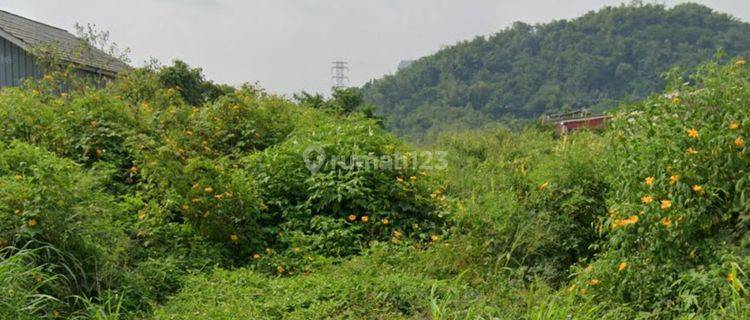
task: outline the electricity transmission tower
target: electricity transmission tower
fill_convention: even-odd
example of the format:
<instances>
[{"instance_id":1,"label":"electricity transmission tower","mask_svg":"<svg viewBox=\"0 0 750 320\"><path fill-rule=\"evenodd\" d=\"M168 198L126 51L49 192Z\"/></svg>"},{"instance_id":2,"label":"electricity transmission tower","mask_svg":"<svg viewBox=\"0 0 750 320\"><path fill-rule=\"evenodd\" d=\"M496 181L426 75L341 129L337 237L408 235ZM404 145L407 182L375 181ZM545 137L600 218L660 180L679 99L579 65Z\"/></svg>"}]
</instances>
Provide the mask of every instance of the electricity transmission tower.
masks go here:
<instances>
[{"instance_id":1,"label":"electricity transmission tower","mask_svg":"<svg viewBox=\"0 0 750 320\"><path fill-rule=\"evenodd\" d=\"M333 74L332 78L335 82L334 88L345 88L346 84L349 80L346 74L347 70L349 72L348 63L344 61L334 61L331 69Z\"/></svg>"}]
</instances>

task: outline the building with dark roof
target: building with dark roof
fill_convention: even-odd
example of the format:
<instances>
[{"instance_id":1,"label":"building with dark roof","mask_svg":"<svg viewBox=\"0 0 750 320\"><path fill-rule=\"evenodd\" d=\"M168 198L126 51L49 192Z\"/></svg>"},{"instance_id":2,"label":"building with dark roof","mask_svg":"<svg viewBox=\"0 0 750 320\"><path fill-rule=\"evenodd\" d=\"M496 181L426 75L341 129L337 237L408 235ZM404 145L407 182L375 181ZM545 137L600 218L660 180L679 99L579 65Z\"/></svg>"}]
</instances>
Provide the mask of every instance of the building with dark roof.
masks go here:
<instances>
[{"instance_id":1,"label":"building with dark roof","mask_svg":"<svg viewBox=\"0 0 750 320\"><path fill-rule=\"evenodd\" d=\"M22 79L31 77L38 78L43 76L36 55L44 50L51 51L64 63L70 63L79 71L84 74L107 78L112 78L119 73L129 68L125 63L88 44L65 30L0 10L0 87L7 86L17 86Z\"/></svg>"}]
</instances>

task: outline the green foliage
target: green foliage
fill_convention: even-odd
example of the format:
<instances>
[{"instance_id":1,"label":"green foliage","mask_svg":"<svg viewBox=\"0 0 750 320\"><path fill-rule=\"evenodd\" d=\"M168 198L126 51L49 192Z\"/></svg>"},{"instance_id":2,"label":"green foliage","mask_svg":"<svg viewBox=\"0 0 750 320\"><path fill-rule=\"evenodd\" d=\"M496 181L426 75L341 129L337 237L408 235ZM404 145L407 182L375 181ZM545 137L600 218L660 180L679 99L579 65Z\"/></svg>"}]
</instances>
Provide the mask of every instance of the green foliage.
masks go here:
<instances>
[{"instance_id":1,"label":"green foliage","mask_svg":"<svg viewBox=\"0 0 750 320\"><path fill-rule=\"evenodd\" d=\"M49 311L52 315L53 307L57 302L54 297L39 293L42 288L54 279L47 274L42 266L38 266L34 263L36 259L35 250L15 250L11 248L4 248L0 253L0 287L4 293L0 298L0 316L4 319L35 319L34 314L40 314Z\"/></svg>"},{"instance_id":2,"label":"green foliage","mask_svg":"<svg viewBox=\"0 0 750 320\"><path fill-rule=\"evenodd\" d=\"M750 31L750 25L697 4L681 4L669 9L661 5L634 4L605 8L572 20L560 20L545 24L531 25L519 22L507 29L490 36L464 41L417 61L397 73L369 83L363 87L365 100L378 106L379 112L388 119L388 127L398 134L421 139L429 132L455 127L478 128L486 123L511 118L527 118L568 108L589 108L595 111L610 109L622 102L634 101L664 88L660 75L675 65L689 69L711 58L721 48L732 56L749 56L750 42L743 35Z\"/></svg>"},{"instance_id":3,"label":"green foliage","mask_svg":"<svg viewBox=\"0 0 750 320\"><path fill-rule=\"evenodd\" d=\"M0 245L31 249L50 248L48 253L34 255L33 261L10 252L2 258L15 267L20 259L31 268L40 268L56 281L37 288L23 282L18 285L50 296L55 306L30 310L30 316L48 316L53 310L66 317L101 318L139 318L181 286L182 276L221 267L247 266L262 272L289 274L308 271L322 264L344 259L367 248L373 241L429 241L443 232L445 218L439 204L416 167L379 167L382 158L404 149L367 111L357 90L338 91L325 108L295 103L250 86L214 91L198 70L177 62L172 67L133 69L106 87L80 86L67 92L64 70L21 87L0 90L0 188ZM327 151L331 163L317 171L308 169L305 157L308 146ZM20 292L7 312L16 312L35 301ZM358 157L379 166L361 168L347 164L349 158Z\"/></svg>"},{"instance_id":4,"label":"green foliage","mask_svg":"<svg viewBox=\"0 0 750 320\"><path fill-rule=\"evenodd\" d=\"M184 62L180 60L175 60L171 66L160 68L157 73L157 77L161 86L177 90L187 104L195 106L199 106L207 102L210 102L227 93L233 91L231 86L217 85L210 81L204 79L201 68L191 68Z\"/></svg>"},{"instance_id":5,"label":"green foliage","mask_svg":"<svg viewBox=\"0 0 750 320\"><path fill-rule=\"evenodd\" d=\"M744 297L748 281L743 271L749 265L744 250L747 208L745 175L748 165L745 143L747 132L750 73L744 67L744 59L723 67L712 62L702 66L689 83L674 87L669 95L654 96L638 104L626 106L616 116L611 130L612 181L619 181L610 198L611 215L602 220L602 230L608 234L607 252L597 259L579 279L595 279L602 283L590 289L598 297L604 293L608 300L626 304L638 311L648 310L665 316L702 310L726 304L733 296Z\"/></svg>"}]
</instances>

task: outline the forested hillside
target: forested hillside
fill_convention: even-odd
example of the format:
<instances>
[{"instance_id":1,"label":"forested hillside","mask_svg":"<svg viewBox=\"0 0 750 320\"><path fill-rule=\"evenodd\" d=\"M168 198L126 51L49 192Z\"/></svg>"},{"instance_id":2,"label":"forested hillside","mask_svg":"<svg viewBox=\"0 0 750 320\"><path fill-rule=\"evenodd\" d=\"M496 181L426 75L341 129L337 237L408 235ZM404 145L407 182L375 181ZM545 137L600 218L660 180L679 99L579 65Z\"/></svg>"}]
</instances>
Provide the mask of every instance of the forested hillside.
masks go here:
<instances>
[{"instance_id":1,"label":"forested hillside","mask_svg":"<svg viewBox=\"0 0 750 320\"><path fill-rule=\"evenodd\" d=\"M663 89L662 73L676 66L690 69L724 50L728 56L747 56L750 49L750 25L727 15L698 4L684 4L669 8L659 5L632 4L605 8L573 20L561 20L545 24L533 25L517 22L511 27L493 35L462 42L417 61L393 75L372 81L362 88L368 102L374 103L388 119L389 126L395 133L419 138L445 129L477 127L488 122L512 118L531 118L550 111L585 107L600 111L615 107L618 103L636 100Z\"/></svg>"}]
</instances>

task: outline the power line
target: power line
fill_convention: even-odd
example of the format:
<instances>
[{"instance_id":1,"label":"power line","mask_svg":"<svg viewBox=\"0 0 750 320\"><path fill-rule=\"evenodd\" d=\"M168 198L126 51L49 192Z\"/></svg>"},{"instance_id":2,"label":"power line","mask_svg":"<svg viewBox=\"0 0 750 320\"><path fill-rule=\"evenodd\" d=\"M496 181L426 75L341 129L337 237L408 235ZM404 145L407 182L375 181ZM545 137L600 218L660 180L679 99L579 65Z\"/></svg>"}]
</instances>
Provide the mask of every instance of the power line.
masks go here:
<instances>
[{"instance_id":1,"label":"power line","mask_svg":"<svg viewBox=\"0 0 750 320\"><path fill-rule=\"evenodd\" d=\"M347 61L334 61L331 69L333 74L332 78L335 82L334 88L346 88L346 83L350 80L346 74L349 70Z\"/></svg>"}]
</instances>

